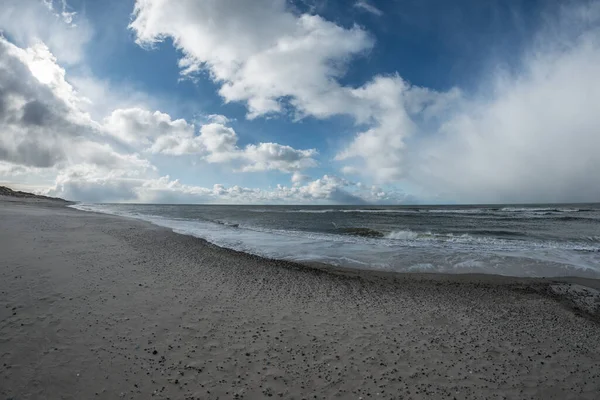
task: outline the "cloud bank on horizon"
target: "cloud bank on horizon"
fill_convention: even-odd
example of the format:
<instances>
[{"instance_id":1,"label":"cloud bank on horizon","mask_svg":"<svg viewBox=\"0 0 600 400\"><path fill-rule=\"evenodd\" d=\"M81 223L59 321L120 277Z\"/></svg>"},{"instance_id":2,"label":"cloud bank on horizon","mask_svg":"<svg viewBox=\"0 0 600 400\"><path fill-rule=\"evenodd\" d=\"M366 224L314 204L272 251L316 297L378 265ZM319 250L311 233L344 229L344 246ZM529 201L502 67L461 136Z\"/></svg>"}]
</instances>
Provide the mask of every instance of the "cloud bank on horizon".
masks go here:
<instances>
[{"instance_id":1,"label":"cloud bank on horizon","mask_svg":"<svg viewBox=\"0 0 600 400\"><path fill-rule=\"evenodd\" d=\"M600 5L600 1L562 2L531 11L545 16L510 55L511 63L494 62L489 52L490 62L471 79L427 84L427 75L416 85L399 71L415 74L425 66L403 58L384 61L379 48L389 46L389 35L402 20L403 2L357 1L346 15L326 13L315 1L312 7L289 0L180 0L133 0L123 18L104 12L104 18L115 24L125 21L111 36L102 27L108 22L84 13L86 1L8 0L0 12L0 181L37 188L42 193L78 200L102 202L384 204L424 202L459 202L463 203L600 201ZM138 63L134 75L124 69L154 52L178 69L174 77L157 72L160 65ZM110 68L103 68L95 52L110 57ZM118 46L128 46L125 58L116 56ZM407 24L402 33L421 29ZM439 65L440 69L452 69L455 65Z\"/></svg>"}]
</instances>

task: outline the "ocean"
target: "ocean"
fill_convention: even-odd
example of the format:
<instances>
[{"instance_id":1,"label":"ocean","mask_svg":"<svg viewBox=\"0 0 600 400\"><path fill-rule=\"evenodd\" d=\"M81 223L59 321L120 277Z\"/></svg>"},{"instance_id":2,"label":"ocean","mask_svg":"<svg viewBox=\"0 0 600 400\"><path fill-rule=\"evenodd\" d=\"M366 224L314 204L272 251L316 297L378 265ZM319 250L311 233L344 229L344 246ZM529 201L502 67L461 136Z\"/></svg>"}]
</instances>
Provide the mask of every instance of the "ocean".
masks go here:
<instances>
[{"instance_id":1,"label":"ocean","mask_svg":"<svg viewBox=\"0 0 600 400\"><path fill-rule=\"evenodd\" d=\"M323 263L336 266L404 272L485 273L513 276L543 277L576 276L600 278L600 204L453 206L285 206L88 204L82 203L72 206L78 209L136 218L169 228L178 233L195 236L220 246L269 258L305 263Z\"/></svg>"}]
</instances>

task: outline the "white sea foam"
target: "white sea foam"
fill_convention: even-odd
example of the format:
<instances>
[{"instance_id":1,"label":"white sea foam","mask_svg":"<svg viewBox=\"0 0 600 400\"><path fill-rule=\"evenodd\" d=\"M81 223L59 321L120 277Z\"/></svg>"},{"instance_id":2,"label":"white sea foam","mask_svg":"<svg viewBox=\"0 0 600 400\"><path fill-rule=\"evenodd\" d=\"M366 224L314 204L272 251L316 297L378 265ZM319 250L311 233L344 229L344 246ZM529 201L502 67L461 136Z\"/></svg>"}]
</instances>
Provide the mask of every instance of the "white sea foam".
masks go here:
<instances>
[{"instance_id":1,"label":"white sea foam","mask_svg":"<svg viewBox=\"0 0 600 400\"><path fill-rule=\"evenodd\" d=\"M408 267L408 271L413 272L435 272L436 268L433 264L429 263L418 263Z\"/></svg>"},{"instance_id":2,"label":"white sea foam","mask_svg":"<svg viewBox=\"0 0 600 400\"><path fill-rule=\"evenodd\" d=\"M575 208L546 208L524 207L504 207L499 211L516 213L527 212L535 213L544 212L554 212L561 213L578 212L582 210Z\"/></svg>"},{"instance_id":3,"label":"white sea foam","mask_svg":"<svg viewBox=\"0 0 600 400\"><path fill-rule=\"evenodd\" d=\"M425 210L429 213L437 213L460 214L479 214L489 212L493 210L489 209L480 208L458 209L449 209L443 208L445 209L427 209Z\"/></svg>"},{"instance_id":4,"label":"white sea foam","mask_svg":"<svg viewBox=\"0 0 600 400\"><path fill-rule=\"evenodd\" d=\"M265 257L301 262L321 262L336 265L370 269L380 269L400 271L475 272L531 276L551 276L564 275L566 267L597 271L600 278L600 255L597 237L577 243L542 240L535 241L507 240L498 237L471 235L464 233L444 233L418 232L408 229L400 229L387 233L383 238L365 237L342 234L294 230L272 229L244 224L237 225L227 221L216 223L193 219L169 218L159 215L150 215L147 209L125 206L79 204L72 207L82 210L107 213L141 219L173 230L178 233L199 237L220 246Z\"/></svg>"},{"instance_id":5,"label":"white sea foam","mask_svg":"<svg viewBox=\"0 0 600 400\"><path fill-rule=\"evenodd\" d=\"M251 212L266 213L294 213L317 214L340 213L372 213L376 214L399 213L399 214L406 213L418 213L418 210L408 209L288 209L284 210L270 209L248 209L247 211Z\"/></svg>"},{"instance_id":6,"label":"white sea foam","mask_svg":"<svg viewBox=\"0 0 600 400\"><path fill-rule=\"evenodd\" d=\"M388 239L399 240L413 240L417 239L418 235L418 233L408 230L401 230L399 231L395 231L391 232L384 236Z\"/></svg>"},{"instance_id":7,"label":"white sea foam","mask_svg":"<svg viewBox=\"0 0 600 400\"><path fill-rule=\"evenodd\" d=\"M408 214L431 213L477 214L491 211L488 209L483 209L479 208L471 209L427 209L396 208L392 209L293 209L289 210L263 209L249 209L248 211L252 212L267 213L267 212L274 213L296 213L317 214L340 213L356 213L379 214Z\"/></svg>"},{"instance_id":8,"label":"white sea foam","mask_svg":"<svg viewBox=\"0 0 600 400\"><path fill-rule=\"evenodd\" d=\"M483 207L481 208L422 208L418 209L414 208L376 208L346 209L342 208L330 209L263 209L250 208L246 211L258 213L295 213L318 214L341 213L367 213L380 214L417 214L421 213L440 214L485 214L489 213L493 214L500 213L546 213L550 212L561 213L578 212L583 210L576 208L561 208L527 207L506 207L499 209L491 207Z\"/></svg>"}]
</instances>

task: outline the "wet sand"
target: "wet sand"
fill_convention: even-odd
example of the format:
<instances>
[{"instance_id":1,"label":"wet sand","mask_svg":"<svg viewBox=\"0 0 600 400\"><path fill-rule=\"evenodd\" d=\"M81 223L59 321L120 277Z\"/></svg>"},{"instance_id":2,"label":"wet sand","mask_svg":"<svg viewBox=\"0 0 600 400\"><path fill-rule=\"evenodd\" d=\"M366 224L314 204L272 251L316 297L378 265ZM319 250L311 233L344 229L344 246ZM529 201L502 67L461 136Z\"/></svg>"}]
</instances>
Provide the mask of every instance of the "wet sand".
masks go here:
<instances>
[{"instance_id":1,"label":"wet sand","mask_svg":"<svg viewBox=\"0 0 600 400\"><path fill-rule=\"evenodd\" d=\"M289 399L431 399L475 398L600 399L600 324L598 320L598 281L586 279L560 280L522 279L493 276L409 275L309 268L230 251L139 221L78 211L48 202L0 201L0 398L27 399L240 399L284 398Z\"/></svg>"}]
</instances>

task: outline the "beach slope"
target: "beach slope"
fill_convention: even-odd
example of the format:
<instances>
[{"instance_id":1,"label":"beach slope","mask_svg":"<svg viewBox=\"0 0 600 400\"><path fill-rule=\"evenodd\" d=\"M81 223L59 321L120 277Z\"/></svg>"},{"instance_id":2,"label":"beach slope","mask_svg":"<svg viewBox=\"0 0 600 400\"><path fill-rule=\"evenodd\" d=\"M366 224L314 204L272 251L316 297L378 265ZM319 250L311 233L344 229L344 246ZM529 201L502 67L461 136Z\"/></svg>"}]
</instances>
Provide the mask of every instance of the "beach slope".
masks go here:
<instances>
[{"instance_id":1,"label":"beach slope","mask_svg":"<svg viewBox=\"0 0 600 400\"><path fill-rule=\"evenodd\" d=\"M563 285L552 291L547 281L496 277L392 275L346 271L335 274L220 249L201 240L138 221L79 211L50 204L0 200L0 398L29 399L141 399L316 398L393 399L478 398L597 399L600 395L600 327L597 320L557 300L568 291ZM571 292L581 293L578 285Z\"/></svg>"}]
</instances>

